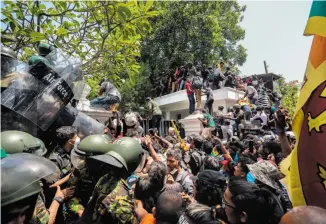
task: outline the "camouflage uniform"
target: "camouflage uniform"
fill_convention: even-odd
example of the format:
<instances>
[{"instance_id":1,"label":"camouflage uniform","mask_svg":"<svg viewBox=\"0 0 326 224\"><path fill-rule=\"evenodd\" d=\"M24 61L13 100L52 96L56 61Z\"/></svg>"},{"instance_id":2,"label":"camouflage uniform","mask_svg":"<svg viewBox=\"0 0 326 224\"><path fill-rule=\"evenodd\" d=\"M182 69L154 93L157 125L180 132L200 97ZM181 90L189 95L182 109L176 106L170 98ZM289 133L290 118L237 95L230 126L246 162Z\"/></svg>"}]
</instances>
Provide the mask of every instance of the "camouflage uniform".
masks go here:
<instances>
[{"instance_id":1,"label":"camouflage uniform","mask_svg":"<svg viewBox=\"0 0 326 224\"><path fill-rule=\"evenodd\" d=\"M96 202L95 208L93 212L93 222L100 223L114 223L133 224L137 224L137 219L134 212L133 195L129 191L128 184L123 179L119 179L111 175L107 174L100 179L94 189L94 191L98 196Z\"/></svg>"},{"instance_id":2,"label":"camouflage uniform","mask_svg":"<svg viewBox=\"0 0 326 224\"><path fill-rule=\"evenodd\" d=\"M46 224L49 222L50 214L45 205L44 200L44 195L42 191L38 196L34 212L32 219L30 223L33 224Z\"/></svg>"},{"instance_id":3,"label":"camouflage uniform","mask_svg":"<svg viewBox=\"0 0 326 224\"><path fill-rule=\"evenodd\" d=\"M84 210L84 206L86 206L92 194L92 191L96 183L96 182L95 178L90 175L87 167L84 168L79 170L80 169L73 169L73 171L71 176L68 182L67 187L76 186L75 195L75 196L66 202L65 203L65 218L68 220L75 220L79 218L78 213Z\"/></svg>"}]
</instances>

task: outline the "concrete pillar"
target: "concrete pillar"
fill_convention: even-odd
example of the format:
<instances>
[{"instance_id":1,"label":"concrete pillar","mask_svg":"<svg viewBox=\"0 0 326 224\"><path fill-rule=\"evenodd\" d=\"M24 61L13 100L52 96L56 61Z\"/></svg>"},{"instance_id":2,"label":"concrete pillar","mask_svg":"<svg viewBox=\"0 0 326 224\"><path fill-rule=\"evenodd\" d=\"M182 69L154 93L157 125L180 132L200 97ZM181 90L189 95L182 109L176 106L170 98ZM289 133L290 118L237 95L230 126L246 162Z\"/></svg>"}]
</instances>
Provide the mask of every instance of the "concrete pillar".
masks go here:
<instances>
[{"instance_id":1,"label":"concrete pillar","mask_svg":"<svg viewBox=\"0 0 326 224\"><path fill-rule=\"evenodd\" d=\"M171 120L170 113L170 111L166 111L165 114L164 118L166 119L164 120Z\"/></svg>"}]
</instances>

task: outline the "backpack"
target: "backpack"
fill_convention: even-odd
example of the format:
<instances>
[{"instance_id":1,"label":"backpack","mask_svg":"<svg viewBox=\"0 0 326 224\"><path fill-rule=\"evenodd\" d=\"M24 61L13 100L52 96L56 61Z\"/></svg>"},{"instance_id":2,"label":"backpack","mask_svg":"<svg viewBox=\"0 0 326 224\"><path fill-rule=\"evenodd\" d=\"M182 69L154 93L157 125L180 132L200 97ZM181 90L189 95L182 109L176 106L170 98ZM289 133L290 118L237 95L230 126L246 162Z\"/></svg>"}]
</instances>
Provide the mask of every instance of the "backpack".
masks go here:
<instances>
[{"instance_id":1,"label":"backpack","mask_svg":"<svg viewBox=\"0 0 326 224\"><path fill-rule=\"evenodd\" d=\"M198 76L194 76L192 80L192 88L195 89L201 89L203 84L203 82L202 78Z\"/></svg>"},{"instance_id":2,"label":"backpack","mask_svg":"<svg viewBox=\"0 0 326 224\"><path fill-rule=\"evenodd\" d=\"M204 166L204 161L206 157L206 153L202 151L197 150L192 153L191 152L190 159L190 163L189 163L193 174L196 175L197 175L197 173L203 170Z\"/></svg>"},{"instance_id":3,"label":"backpack","mask_svg":"<svg viewBox=\"0 0 326 224\"><path fill-rule=\"evenodd\" d=\"M132 112L128 112L125 116L125 121L126 125L130 127L131 126L132 126L136 125L138 121L137 118L136 114Z\"/></svg>"}]
</instances>

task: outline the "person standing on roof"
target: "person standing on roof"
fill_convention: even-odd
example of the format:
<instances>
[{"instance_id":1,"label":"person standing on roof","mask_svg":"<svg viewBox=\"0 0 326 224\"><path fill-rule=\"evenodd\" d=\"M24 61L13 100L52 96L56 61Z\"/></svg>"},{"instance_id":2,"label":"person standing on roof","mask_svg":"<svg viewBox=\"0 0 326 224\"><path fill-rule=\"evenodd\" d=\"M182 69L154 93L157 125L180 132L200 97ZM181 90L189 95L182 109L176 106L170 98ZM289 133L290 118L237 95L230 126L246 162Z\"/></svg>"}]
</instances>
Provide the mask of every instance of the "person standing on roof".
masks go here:
<instances>
[{"instance_id":1,"label":"person standing on roof","mask_svg":"<svg viewBox=\"0 0 326 224\"><path fill-rule=\"evenodd\" d=\"M192 114L195 110L195 103L194 90L192 89L192 85L190 81L190 78L188 77L185 85L186 89L186 91L189 101L189 114Z\"/></svg>"},{"instance_id":2,"label":"person standing on roof","mask_svg":"<svg viewBox=\"0 0 326 224\"><path fill-rule=\"evenodd\" d=\"M214 97L214 93L213 91L209 86L208 84L207 87L203 90L205 91L203 91L206 96L206 100L204 108L208 111L210 115L213 115L213 109Z\"/></svg>"},{"instance_id":3,"label":"person standing on roof","mask_svg":"<svg viewBox=\"0 0 326 224\"><path fill-rule=\"evenodd\" d=\"M149 114L149 115L151 118L151 127L153 128L157 128L157 129L160 134L160 125L162 117L162 112L158 104L154 100L149 97L146 98L147 103L147 107Z\"/></svg>"}]
</instances>

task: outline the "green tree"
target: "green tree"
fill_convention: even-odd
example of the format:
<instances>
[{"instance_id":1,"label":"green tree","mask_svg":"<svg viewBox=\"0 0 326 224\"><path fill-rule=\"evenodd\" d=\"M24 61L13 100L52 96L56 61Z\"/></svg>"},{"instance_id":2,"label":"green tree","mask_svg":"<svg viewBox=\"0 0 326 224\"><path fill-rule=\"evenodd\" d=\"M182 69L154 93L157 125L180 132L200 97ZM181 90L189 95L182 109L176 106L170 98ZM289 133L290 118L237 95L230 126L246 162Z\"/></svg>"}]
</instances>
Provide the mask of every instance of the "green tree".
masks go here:
<instances>
[{"instance_id":1,"label":"green tree","mask_svg":"<svg viewBox=\"0 0 326 224\"><path fill-rule=\"evenodd\" d=\"M277 81L279 85L278 90L282 95L281 106L282 106L288 110L289 112L290 117L293 117L296 107L297 102L298 100L298 96L299 90L297 81L288 82L287 83L283 77Z\"/></svg>"},{"instance_id":2,"label":"green tree","mask_svg":"<svg viewBox=\"0 0 326 224\"><path fill-rule=\"evenodd\" d=\"M157 10L163 11L160 16L151 19L154 28L153 35L149 36L143 40L143 45L141 55L142 61L148 62L153 74L157 76L164 70L173 69L189 61L194 63L198 62L203 64L210 65L220 60L225 61L229 66L235 67L244 63L246 59L246 49L237 43L245 37L245 31L240 27L239 23L243 18L243 13L246 7L242 7L235 1L170 1L168 2L160 2L156 6Z\"/></svg>"},{"instance_id":3,"label":"green tree","mask_svg":"<svg viewBox=\"0 0 326 224\"><path fill-rule=\"evenodd\" d=\"M2 11L2 17L1 22L6 25L1 30L3 44L12 48L18 53L22 60L36 53L34 46L41 41L47 42L60 48L68 54L79 57L82 61L82 68L85 73L91 75L95 81L99 77L107 76L112 82L121 83L120 74L127 74L133 81L140 67L137 59L140 55L140 44L142 37L146 36L151 30L151 25L148 18L158 15L158 11L153 10L153 1L142 2L132 1L30 1L5 1Z\"/></svg>"}]
</instances>

